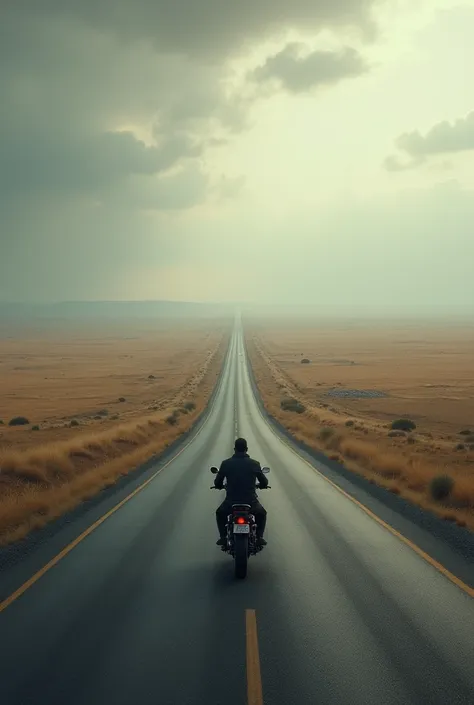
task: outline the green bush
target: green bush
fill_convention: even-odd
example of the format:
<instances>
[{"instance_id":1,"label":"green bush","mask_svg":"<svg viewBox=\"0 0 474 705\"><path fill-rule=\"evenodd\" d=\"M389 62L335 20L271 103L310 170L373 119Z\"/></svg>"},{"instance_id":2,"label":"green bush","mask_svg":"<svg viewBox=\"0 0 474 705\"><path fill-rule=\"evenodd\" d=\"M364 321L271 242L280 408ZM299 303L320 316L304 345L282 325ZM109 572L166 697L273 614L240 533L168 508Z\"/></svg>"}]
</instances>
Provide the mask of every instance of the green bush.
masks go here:
<instances>
[{"instance_id":1,"label":"green bush","mask_svg":"<svg viewBox=\"0 0 474 705\"><path fill-rule=\"evenodd\" d=\"M19 416L12 418L9 422L9 426L20 426L29 425L29 420L25 417Z\"/></svg>"},{"instance_id":2,"label":"green bush","mask_svg":"<svg viewBox=\"0 0 474 705\"><path fill-rule=\"evenodd\" d=\"M34 425L31 430L34 431L39 431L40 429L39 425Z\"/></svg>"},{"instance_id":3,"label":"green bush","mask_svg":"<svg viewBox=\"0 0 474 705\"><path fill-rule=\"evenodd\" d=\"M192 411L196 409L196 404L192 401L188 401L183 404L184 408L188 411Z\"/></svg>"},{"instance_id":4,"label":"green bush","mask_svg":"<svg viewBox=\"0 0 474 705\"><path fill-rule=\"evenodd\" d=\"M391 430L399 430L409 432L416 429L416 424L409 419L403 418L395 420L391 423Z\"/></svg>"},{"instance_id":5,"label":"green bush","mask_svg":"<svg viewBox=\"0 0 474 705\"><path fill-rule=\"evenodd\" d=\"M72 419L70 422L70 427L75 427L79 426L79 421L75 419Z\"/></svg>"},{"instance_id":6,"label":"green bush","mask_svg":"<svg viewBox=\"0 0 474 705\"><path fill-rule=\"evenodd\" d=\"M353 427L354 425L354 421L352 420L348 420L345 422L345 426L348 427Z\"/></svg>"},{"instance_id":7,"label":"green bush","mask_svg":"<svg viewBox=\"0 0 474 705\"><path fill-rule=\"evenodd\" d=\"M126 402L126 398L125 397L121 397L117 400L121 403L122 403Z\"/></svg>"},{"instance_id":8,"label":"green bush","mask_svg":"<svg viewBox=\"0 0 474 705\"><path fill-rule=\"evenodd\" d=\"M173 415L169 415L165 420L169 425L176 425L178 421L178 419L176 415L172 414Z\"/></svg>"},{"instance_id":9,"label":"green bush","mask_svg":"<svg viewBox=\"0 0 474 705\"><path fill-rule=\"evenodd\" d=\"M328 440L333 436L335 432L333 428L325 427L320 430L319 435L319 439L323 441L327 441Z\"/></svg>"},{"instance_id":10,"label":"green bush","mask_svg":"<svg viewBox=\"0 0 474 705\"><path fill-rule=\"evenodd\" d=\"M472 434L473 432L469 429L465 429L463 430L459 431L460 435L465 435L467 436Z\"/></svg>"},{"instance_id":11,"label":"green bush","mask_svg":"<svg viewBox=\"0 0 474 705\"><path fill-rule=\"evenodd\" d=\"M441 475L433 478L430 484L430 493L433 499L437 501L440 501L448 498L452 492L455 483L453 478L449 476L445 475Z\"/></svg>"},{"instance_id":12,"label":"green bush","mask_svg":"<svg viewBox=\"0 0 474 705\"><path fill-rule=\"evenodd\" d=\"M290 397L291 398L285 398L281 400L280 405L283 411L287 411L294 412L300 414L306 412L306 407L302 403L295 399Z\"/></svg>"},{"instance_id":13,"label":"green bush","mask_svg":"<svg viewBox=\"0 0 474 705\"><path fill-rule=\"evenodd\" d=\"M310 360L308 358L305 358L301 359L301 364L310 364Z\"/></svg>"}]
</instances>

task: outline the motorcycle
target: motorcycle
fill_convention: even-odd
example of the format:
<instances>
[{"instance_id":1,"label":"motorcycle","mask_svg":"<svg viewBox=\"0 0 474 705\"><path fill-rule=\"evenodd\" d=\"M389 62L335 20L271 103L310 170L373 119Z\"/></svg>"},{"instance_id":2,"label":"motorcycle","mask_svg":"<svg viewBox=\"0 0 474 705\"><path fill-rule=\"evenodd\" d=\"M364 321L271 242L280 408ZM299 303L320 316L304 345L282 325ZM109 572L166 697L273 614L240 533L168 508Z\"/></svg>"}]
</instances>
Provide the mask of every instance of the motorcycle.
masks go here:
<instances>
[{"instance_id":1,"label":"motorcycle","mask_svg":"<svg viewBox=\"0 0 474 705\"><path fill-rule=\"evenodd\" d=\"M241 579L246 578L249 557L256 554L261 551L264 547L257 542L257 536L256 532L257 528L256 519L254 515L251 511L251 505L244 503L232 503L231 510L227 518L226 529L226 544L221 547L222 551L231 555L234 560L234 572L236 578ZM214 474L218 474L218 467L212 466L209 470ZM266 474L270 473L270 468L266 466L262 468L262 472ZM265 488L257 485L255 489L270 489L269 485ZM209 489L219 489L212 485ZM226 489L225 484L222 489Z\"/></svg>"}]
</instances>

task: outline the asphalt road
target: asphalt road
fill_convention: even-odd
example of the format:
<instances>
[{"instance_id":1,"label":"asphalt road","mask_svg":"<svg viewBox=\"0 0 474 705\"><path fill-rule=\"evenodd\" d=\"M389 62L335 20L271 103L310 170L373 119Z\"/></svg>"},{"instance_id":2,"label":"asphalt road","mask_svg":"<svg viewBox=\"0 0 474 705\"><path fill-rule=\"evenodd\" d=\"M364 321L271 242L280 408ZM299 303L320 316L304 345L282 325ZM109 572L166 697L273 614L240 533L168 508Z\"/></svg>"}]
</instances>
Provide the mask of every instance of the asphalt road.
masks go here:
<instances>
[{"instance_id":1,"label":"asphalt road","mask_svg":"<svg viewBox=\"0 0 474 705\"><path fill-rule=\"evenodd\" d=\"M112 515L0 613L0 704L12 705L262 705L474 705L474 600L327 482L275 436L256 405L248 377L240 329L236 328L222 383L209 418L193 441L141 491ZM269 513L266 550L250 559L248 579L238 582L233 579L232 560L216 547L215 508L224 495L208 490L213 478L208 469L230 453L236 433L248 438L251 454L270 466L270 490L260 496ZM260 696L258 674L245 669L255 634L246 634L246 610L256 617L263 701ZM8 583L12 589L38 567L38 553L10 571Z\"/></svg>"}]
</instances>

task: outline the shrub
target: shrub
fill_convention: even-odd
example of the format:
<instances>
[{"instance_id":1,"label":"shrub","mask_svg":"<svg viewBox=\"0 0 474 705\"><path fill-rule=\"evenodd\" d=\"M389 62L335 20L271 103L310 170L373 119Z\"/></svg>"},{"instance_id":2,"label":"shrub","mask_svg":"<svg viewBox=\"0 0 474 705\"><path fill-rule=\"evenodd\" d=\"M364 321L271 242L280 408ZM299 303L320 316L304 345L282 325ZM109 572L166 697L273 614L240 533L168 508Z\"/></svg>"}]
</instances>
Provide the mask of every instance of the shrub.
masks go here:
<instances>
[{"instance_id":1,"label":"shrub","mask_svg":"<svg viewBox=\"0 0 474 705\"><path fill-rule=\"evenodd\" d=\"M330 439L334 434L334 429L327 427L325 427L320 430L319 435L319 439L323 441L326 441Z\"/></svg>"},{"instance_id":2,"label":"shrub","mask_svg":"<svg viewBox=\"0 0 474 705\"><path fill-rule=\"evenodd\" d=\"M431 496L434 500L439 501L445 499L449 497L454 487L454 479L451 477L446 475L442 475L434 478L432 480L429 487Z\"/></svg>"},{"instance_id":3,"label":"shrub","mask_svg":"<svg viewBox=\"0 0 474 705\"><path fill-rule=\"evenodd\" d=\"M398 430L405 431L409 432L416 429L416 424L412 421L408 419L403 418L395 420L391 423L391 430Z\"/></svg>"},{"instance_id":4,"label":"shrub","mask_svg":"<svg viewBox=\"0 0 474 705\"><path fill-rule=\"evenodd\" d=\"M39 425L34 425L31 430L34 431L39 431L40 429Z\"/></svg>"},{"instance_id":5,"label":"shrub","mask_svg":"<svg viewBox=\"0 0 474 705\"><path fill-rule=\"evenodd\" d=\"M0 419L0 425L4 425L4 421Z\"/></svg>"},{"instance_id":6,"label":"shrub","mask_svg":"<svg viewBox=\"0 0 474 705\"><path fill-rule=\"evenodd\" d=\"M287 411L294 412L300 414L306 412L306 407L300 402L296 399L289 397L291 398L285 398L281 400L280 405L283 411Z\"/></svg>"},{"instance_id":7,"label":"shrub","mask_svg":"<svg viewBox=\"0 0 474 705\"><path fill-rule=\"evenodd\" d=\"M460 435L465 435L467 436L472 434L473 432L469 429L464 429L459 432Z\"/></svg>"},{"instance_id":8,"label":"shrub","mask_svg":"<svg viewBox=\"0 0 474 705\"><path fill-rule=\"evenodd\" d=\"M75 427L79 426L79 421L75 419L72 419L70 422L70 427Z\"/></svg>"},{"instance_id":9,"label":"shrub","mask_svg":"<svg viewBox=\"0 0 474 705\"><path fill-rule=\"evenodd\" d=\"M112 415L110 418L112 419L110 420L115 420L119 419L119 415L117 414Z\"/></svg>"},{"instance_id":10,"label":"shrub","mask_svg":"<svg viewBox=\"0 0 474 705\"><path fill-rule=\"evenodd\" d=\"M305 358L301 359L301 364L310 364L310 360L308 358Z\"/></svg>"},{"instance_id":11,"label":"shrub","mask_svg":"<svg viewBox=\"0 0 474 705\"><path fill-rule=\"evenodd\" d=\"M125 397L121 397L117 400L121 403L122 403L126 402L126 398Z\"/></svg>"},{"instance_id":12,"label":"shrub","mask_svg":"<svg viewBox=\"0 0 474 705\"><path fill-rule=\"evenodd\" d=\"M179 413L184 414L182 415L187 415L189 413L187 409L184 406L179 408Z\"/></svg>"},{"instance_id":13,"label":"shrub","mask_svg":"<svg viewBox=\"0 0 474 705\"><path fill-rule=\"evenodd\" d=\"M345 426L348 427L353 427L354 425L354 421L352 420L348 420L345 422Z\"/></svg>"},{"instance_id":14,"label":"shrub","mask_svg":"<svg viewBox=\"0 0 474 705\"><path fill-rule=\"evenodd\" d=\"M393 430L395 431L391 431L387 434L388 436L389 437L405 437L406 435L407 434L403 431L399 430Z\"/></svg>"},{"instance_id":15,"label":"shrub","mask_svg":"<svg viewBox=\"0 0 474 705\"><path fill-rule=\"evenodd\" d=\"M408 436L407 439L407 444L415 444L416 442L416 438L412 436Z\"/></svg>"},{"instance_id":16,"label":"shrub","mask_svg":"<svg viewBox=\"0 0 474 705\"><path fill-rule=\"evenodd\" d=\"M29 425L29 420L25 417L19 416L12 418L9 422L9 426L18 426Z\"/></svg>"},{"instance_id":17,"label":"shrub","mask_svg":"<svg viewBox=\"0 0 474 705\"><path fill-rule=\"evenodd\" d=\"M193 411L196 407L196 405L194 402L190 401L183 403L184 408L189 411Z\"/></svg>"},{"instance_id":18,"label":"shrub","mask_svg":"<svg viewBox=\"0 0 474 705\"><path fill-rule=\"evenodd\" d=\"M155 376L152 374L151 373L148 377L148 379L155 379Z\"/></svg>"},{"instance_id":19,"label":"shrub","mask_svg":"<svg viewBox=\"0 0 474 705\"><path fill-rule=\"evenodd\" d=\"M97 420L101 420L104 418L100 415L97 415L93 417L95 418L93 419Z\"/></svg>"},{"instance_id":20,"label":"shrub","mask_svg":"<svg viewBox=\"0 0 474 705\"><path fill-rule=\"evenodd\" d=\"M455 446L455 450L457 451L461 451L465 450L465 444L461 443L459 443Z\"/></svg>"},{"instance_id":21,"label":"shrub","mask_svg":"<svg viewBox=\"0 0 474 705\"><path fill-rule=\"evenodd\" d=\"M165 419L167 424L172 425L176 425L178 421L178 417L173 414L171 415L170 415Z\"/></svg>"},{"instance_id":22,"label":"shrub","mask_svg":"<svg viewBox=\"0 0 474 705\"><path fill-rule=\"evenodd\" d=\"M103 409L98 412L97 411L97 415L103 417L108 416L109 412L107 409Z\"/></svg>"}]
</instances>

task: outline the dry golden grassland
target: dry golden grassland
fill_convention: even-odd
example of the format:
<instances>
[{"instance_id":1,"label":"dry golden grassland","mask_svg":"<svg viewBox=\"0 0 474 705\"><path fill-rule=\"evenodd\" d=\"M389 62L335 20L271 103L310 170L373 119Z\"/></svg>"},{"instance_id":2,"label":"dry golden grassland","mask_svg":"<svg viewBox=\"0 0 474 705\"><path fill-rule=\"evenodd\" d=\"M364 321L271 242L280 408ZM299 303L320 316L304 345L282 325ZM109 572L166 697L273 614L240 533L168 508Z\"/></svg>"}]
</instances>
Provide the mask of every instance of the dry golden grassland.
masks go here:
<instances>
[{"instance_id":1,"label":"dry golden grassland","mask_svg":"<svg viewBox=\"0 0 474 705\"><path fill-rule=\"evenodd\" d=\"M466 325L405 324L339 325L300 323L253 324L247 330L247 346L259 388L267 409L299 439L369 479L459 525L474 529L474 328ZM353 398L339 395L345 390L358 390L381 393L386 396ZM399 419L409 419L417 425L413 431L394 431L391 424ZM449 476L454 482L452 488L444 476Z\"/></svg>"},{"instance_id":2,"label":"dry golden grassland","mask_svg":"<svg viewBox=\"0 0 474 705\"><path fill-rule=\"evenodd\" d=\"M229 337L228 322L205 320L191 323L125 322L119 327L111 324L85 328L69 327L67 331L17 329L10 338L3 331L0 340L0 463L0 545L13 541L62 514L164 449L190 426L203 410L213 390L224 359ZM9 426L14 417L26 417L27 425Z\"/></svg>"}]
</instances>

